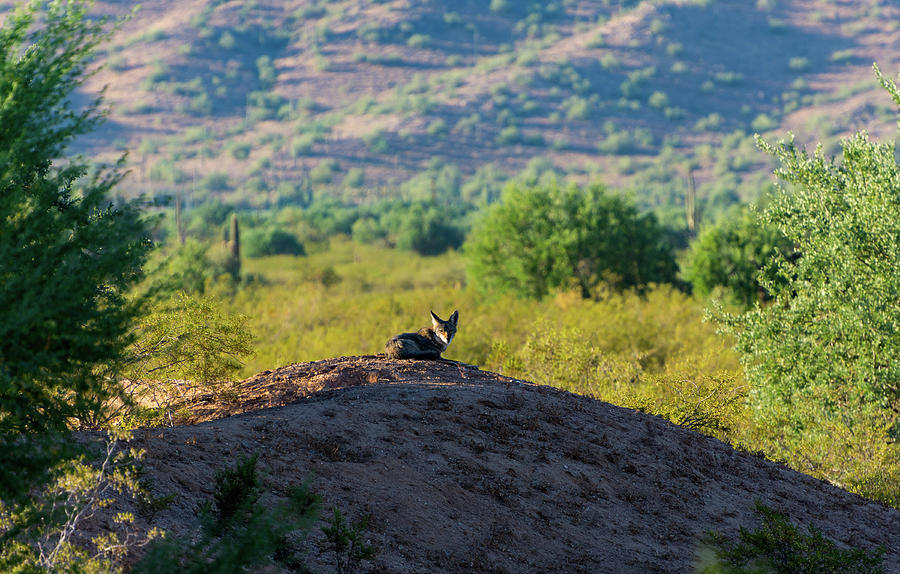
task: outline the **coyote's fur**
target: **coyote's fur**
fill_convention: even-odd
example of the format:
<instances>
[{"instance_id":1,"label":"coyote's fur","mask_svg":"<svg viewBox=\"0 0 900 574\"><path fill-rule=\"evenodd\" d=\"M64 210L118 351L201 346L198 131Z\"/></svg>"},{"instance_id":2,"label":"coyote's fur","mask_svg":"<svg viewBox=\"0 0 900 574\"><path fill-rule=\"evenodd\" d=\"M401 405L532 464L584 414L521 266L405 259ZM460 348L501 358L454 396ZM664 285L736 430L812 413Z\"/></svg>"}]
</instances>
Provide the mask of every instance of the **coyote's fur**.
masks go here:
<instances>
[{"instance_id":1,"label":"coyote's fur","mask_svg":"<svg viewBox=\"0 0 900 574\"><path fill-rule=\"evenodd\" d=\"M415 333L402 333L391 338L386 344L385 350L388 357L399 359L440 359L442 354L447 348L457 331L458 311L454 311L447 321L442 320L431 311L432 327L422 329Z\"/></svg>"}]
</instances>

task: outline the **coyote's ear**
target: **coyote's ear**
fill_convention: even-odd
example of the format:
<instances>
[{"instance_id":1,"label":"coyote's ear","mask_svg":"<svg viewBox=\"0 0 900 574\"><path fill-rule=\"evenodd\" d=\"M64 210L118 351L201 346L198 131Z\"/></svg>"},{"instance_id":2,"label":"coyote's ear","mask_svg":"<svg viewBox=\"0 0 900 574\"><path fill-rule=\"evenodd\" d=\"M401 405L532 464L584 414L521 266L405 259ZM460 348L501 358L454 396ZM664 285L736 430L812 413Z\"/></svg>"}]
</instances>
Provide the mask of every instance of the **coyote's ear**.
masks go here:
<instances>
[{"instance_id":1,"label":"coyote's ear","mask_svg":"<svg viewBox=\"0 0 900 574\"><path fill-rule=\"evenodd\" d=\"M456 325L458 321L458 310L455 310L451 316L449 317L448 321L453 324Z\"/></svg>"},{"instance_id":2,"label":"coyote's ear","mask_svg":"<svg viewBox=\"0 0 900 574\"><path fill-rule=\"evenodd\" d=\"M432 311L430 311L433 323L434 326L440 325L441 321L437 315Z\"/></svg>"}]
</instances>

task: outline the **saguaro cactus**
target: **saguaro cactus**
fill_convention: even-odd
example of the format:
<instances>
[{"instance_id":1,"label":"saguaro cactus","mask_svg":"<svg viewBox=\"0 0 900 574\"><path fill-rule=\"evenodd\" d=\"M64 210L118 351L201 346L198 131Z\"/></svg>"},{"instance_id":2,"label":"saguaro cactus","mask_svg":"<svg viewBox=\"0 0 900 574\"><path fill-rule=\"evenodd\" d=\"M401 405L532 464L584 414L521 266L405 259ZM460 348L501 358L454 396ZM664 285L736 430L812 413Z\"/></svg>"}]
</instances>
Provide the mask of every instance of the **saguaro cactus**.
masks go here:
<instances>
[{"instance_id":1,"label":"saguaro cactus","mask_svg":"<svg viewBox=\"0 0 900 574\"><path fill-rule=\"evenodd\" d=\"M227 263L227 271L232 277L235 282L239 282L241 274L240 243L240 237L238 219L236 213L232 213L231 223L230 240L228 241L229 255Z\"/></svg>"}]
</instances>

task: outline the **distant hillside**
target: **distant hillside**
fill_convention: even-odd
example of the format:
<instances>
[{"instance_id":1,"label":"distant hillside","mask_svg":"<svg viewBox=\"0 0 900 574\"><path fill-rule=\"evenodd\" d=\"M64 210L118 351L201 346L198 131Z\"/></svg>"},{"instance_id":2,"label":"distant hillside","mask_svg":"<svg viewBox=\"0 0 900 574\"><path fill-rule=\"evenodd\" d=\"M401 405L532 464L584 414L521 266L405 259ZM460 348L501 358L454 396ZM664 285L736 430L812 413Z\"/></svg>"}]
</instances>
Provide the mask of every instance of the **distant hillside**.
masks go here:
<instances>
[{"instance_id":1,"label":"distant hillside","mask_svg":"<svg viewBox=\"0 0 900 574\"><path fill-rule=\"evenodd\" d=\"M110 159L128 148L133 171L124 188L161 196L179 191L195 203L211 195L244 206L264 207L305 201L310 192L333 193L351 199L434 193L434 187L449 188L471 200L491 199L499 179L524 169L533 158L577 179L597 178L616 187L633 187L642 205L680 214L690 171L695 174L701 204L711 208L755 196L768 178L766 158L752 147L754 131L779 136L792 129L803 143L823 142L834 153L838 137L861 128L893 137L895 111L873 79L873 60L890 76L900 69L900 6L888 0L561 0L556 2L387 0L351 1L298 0L288 1L157 0L146 4L116 34L105 57L106 68L91 81L90 89L105 87L112 112L107 127L84 143L84 150ZM96 2L96 12L124 16L134 3L107 0Z\"/></svg>"}]
</instances>

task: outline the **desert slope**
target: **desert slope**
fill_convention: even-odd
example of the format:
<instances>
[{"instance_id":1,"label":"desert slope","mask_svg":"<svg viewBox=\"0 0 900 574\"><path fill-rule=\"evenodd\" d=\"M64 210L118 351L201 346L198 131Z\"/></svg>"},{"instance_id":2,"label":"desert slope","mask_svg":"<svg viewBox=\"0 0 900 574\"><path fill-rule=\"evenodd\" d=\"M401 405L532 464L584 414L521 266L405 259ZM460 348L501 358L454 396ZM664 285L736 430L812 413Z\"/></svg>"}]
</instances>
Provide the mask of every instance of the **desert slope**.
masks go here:
<instances>
[{"instance_id":1,"label":"desert slope","mask_svg":"<svg viewBox=\"0 0 900 574\"><path fill-rule=\"evenodd\" d=\"M177 494L171 506L140 526L157 526L177 535L196 529L196 506L212 494L214 473L244 454L258 453L266 484L276 497L310 476L327 509L336 504L350 517L371 514L369 541L379 549L375 561L365 566L375 572L691 572L700 539L712 528L734 538L740 526L755 528L754 499L788 514L796 523L813 524L837 542L865 548L886 547L886 571L900 571L900 513L652 416L450 362L393 361L373 356L343 358L289 366L243 381L241 399L231 408L235 415L209 408L197 417L211 420L187 426L137 430L132 445L146 450L144 465L156 495ZM311 539L308 563L317 571L331 571L333 567Z\"/></svg>"}]
</instances>

